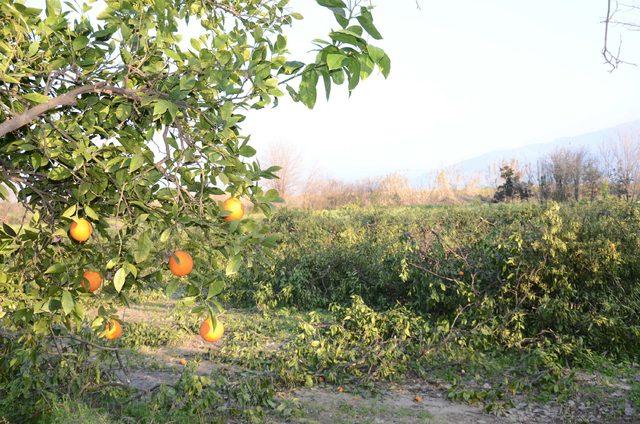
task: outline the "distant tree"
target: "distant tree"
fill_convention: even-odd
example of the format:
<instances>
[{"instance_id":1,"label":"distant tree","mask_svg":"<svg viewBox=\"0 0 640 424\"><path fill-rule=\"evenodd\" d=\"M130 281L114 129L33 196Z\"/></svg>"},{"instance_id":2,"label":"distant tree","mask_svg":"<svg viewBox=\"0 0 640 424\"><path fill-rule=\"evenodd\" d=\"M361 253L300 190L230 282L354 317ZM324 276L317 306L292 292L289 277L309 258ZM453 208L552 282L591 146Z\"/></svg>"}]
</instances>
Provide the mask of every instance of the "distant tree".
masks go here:
<instances>
[{"instance_id":1,"label":"distant tree","mask_svg":"<svg viewBox=\"0 0 640 424\"><path fill-rule=\"evenodd\" d=\"M540 160L538 165L539 173L538 177L540 188L540 194L542 199L552 199L558 201L566 201L571 198L579 200L587 166L592 160L584 148L578 149L558 149L552 152Z\"/></svg>"},{"instance_id":2,"label":"distant tree","mask_svg":"<svg viewBox=\"0 0 640 424\"><path fill-rule=\"evenodd\" d=\"M603 155L606 159L606 166L608 177L610 181L612 194L622 197L628 200L635 199L639 195L640 173L640 142L637 138L630 135L624 135L620 134L617 140L605 146L605 150Z\"/></svg>"},{"instance_id":3,"label":"distant tree","mask_svg":"<svg viewBox=\"0 0 640 424\"><path fill-rule=\"evenodd\" d=\"M503 184L497 187L494 197L494 201L499 202L518 200L525 200L531 197L532 193L529 185L521 181L521 176L518 170L513 165L503 165L500 169L500 173Z\"/></svg>"},{"instance_id":4,"label":"distant tree","mask_svg":"<svg viewBox=\"0 0 640 424\"><path fill-rule=\"evenodd\" d=\"M299 188L302 178L302 156L297 148L290 144L280 142L269 145L264 156L264 161L271 167L275 166L281 168L275 172L277 179L269 180L265 184L270 188L276 189L283 198L289 197Z\"/></svg>"},{"instance_id":5,"label":"distant tree","mask_svg":"<svg viewBox=\"0 0 640 424\"><path fill-rule=\"evenodd\" d=\"M585 163L584 170L583 184L585 193L590 200L594 200L600 192L602 187L603 177L602 171L598 165L597 161L593 158L589 157Z\"/></svg>"}]
</instances>

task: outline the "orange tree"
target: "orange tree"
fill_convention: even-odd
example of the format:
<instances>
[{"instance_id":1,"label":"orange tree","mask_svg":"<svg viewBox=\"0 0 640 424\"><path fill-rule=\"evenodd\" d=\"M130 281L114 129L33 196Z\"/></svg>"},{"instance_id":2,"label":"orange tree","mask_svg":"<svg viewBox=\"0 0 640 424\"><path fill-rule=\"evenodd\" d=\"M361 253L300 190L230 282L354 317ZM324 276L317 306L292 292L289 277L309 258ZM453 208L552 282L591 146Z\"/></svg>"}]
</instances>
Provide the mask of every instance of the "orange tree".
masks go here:
<instances>
[{"instance_id":1,"label":"orange tree","mask_svg":"<svg viewBox=\"0 0 640 424\"><path fill-rule=\"evenodd\" d=\"M0 197L7 198L11 190L29 212L18 225L3 224L0 235L0 318L3 337L18 339L24 356L5 355L4 370L20 366L45 339L74 338L89 326L94 334L109 335L117 321L116 306L127 303L131 289L152 284L164 287L214 326L225 275L232 274L258 249L267 248L275 242L260 222L240 214L237 201L227 212L220 201L229 198L242 199L256 211L269 212L279 193L260 189L259 180L273 177L278 168L263 169L251 158L256 154L240 127L247 110L274 106L285 93L312 109L320 86L328 98L332 85L344 85L349 92L378 67L386 78L390 67L388 55L368 41L381 38L373 22L370 5L358 1L317 0L318 4L334 15L337 23L325 39L313 42L317 53L312 64L290 58L285 31L303 16L288 9L287 0L107 0L103 2L47 0L43 11L17 1L0 1ZM194 272L184 278L168 273L167 261L177 248L193 254Z\"/></svg>"}]
</instances>

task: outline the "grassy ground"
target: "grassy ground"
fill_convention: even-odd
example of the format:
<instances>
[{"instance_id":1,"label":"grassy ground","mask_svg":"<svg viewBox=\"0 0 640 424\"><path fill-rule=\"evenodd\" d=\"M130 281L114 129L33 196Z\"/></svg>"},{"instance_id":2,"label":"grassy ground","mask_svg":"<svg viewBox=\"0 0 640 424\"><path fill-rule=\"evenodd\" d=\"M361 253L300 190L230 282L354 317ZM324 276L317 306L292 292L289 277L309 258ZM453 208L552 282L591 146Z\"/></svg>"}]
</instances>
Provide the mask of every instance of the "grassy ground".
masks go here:
<instances>
[{"instance_id":1,"label":"grassy ground","mask_svg":"<svg viewBox=\"0 0 640 424\"><path fill-rule=\"evenodd\" d=\"M297 378L296 364L287 347L299 337L302 323L308 322L308 314L285 309L262 312L255 310L228 310L222 317L226 330L224 340L216 345L206 345L196 336L198 323L177 305L158 292L140 295L139 305L120 311L126 321L125 336L121 339L127 371L118 373L124 384L135 387L137 391L118 392L117 387L107 398L60 402L51 422L105 423L120 422L218 422L381 423L411 423L606 422L638 422L640 418L640 368L634 363L615 365L603 360L586 369L561 370L565 377L531 388L520 383L535 378L522 367L521 358L506 355L486 356L472 360L462 357L424 367L387 382L371 381L365 377L328 383L329 375L316 375ZM315 322L321 323L330 317L326 311L315 312Z\"/></svg>"}]
</instances>

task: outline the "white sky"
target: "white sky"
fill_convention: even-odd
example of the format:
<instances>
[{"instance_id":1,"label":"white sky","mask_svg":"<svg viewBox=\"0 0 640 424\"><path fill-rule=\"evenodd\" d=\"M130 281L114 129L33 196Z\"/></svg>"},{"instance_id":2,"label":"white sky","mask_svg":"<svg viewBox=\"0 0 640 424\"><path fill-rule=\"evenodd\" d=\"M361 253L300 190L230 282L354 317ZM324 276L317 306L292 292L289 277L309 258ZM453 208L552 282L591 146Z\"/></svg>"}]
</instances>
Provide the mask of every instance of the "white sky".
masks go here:
<instances>
[{"instance_id":1,"label":"white sky","mask_svg":"<svg viewBox=\"0 0 640 424\"><path fill-rule=\"evenodd\" d=\"M259 151L274 142L289 143L300 149L307 167L319 168L326 175L350 180L404 170L425 171L457 162L489 151L548 141L561 136L573 136L640 118L640 68L627 67L610 74L600 55L603 33L602 18L605 13L606 0L468 0L446 1L420 0L422 10L417 10L415 0L378 0L374 19L385 39L377 43L392 57L392 71L388 81L378 74L363 82L348 100L343 87L336 87L328 104L321 93L316 108L312 111L285 98L278 108L252 112L244 125L245 132L252 134L253 144ZM293 9L306 16L289 34L290 51L304 56L313 38L324 37L330 27L337 27L330 13L317 5L314 0L292 0ZM630 34L625 34L625 45L629 54L638 48Z\"/></svg>"},{"instance_id":2,"label":"white sky","mask_svg":"<svg viewBox=\"0 0 640 424\"><path fill-rule=\"evenodd\" d=\"M307 169L319 170L325 175L349 180L382 175L398 171L425 172L491 151L553 140L558 137L578 135L640 118L640 67L624 67L611 73L600 56L606 0L463 0L449 1L419 0L421 11L416 6L416 0L375 0L374 21L385 38L375 44L385 49L392 59L392 71L387 81L378 73L360 84L349 100L344 86L335 87L328 104L321 86L314 111L283 97L278 108L251 112L243 125L244 132L252 135L252 144L259 152L272 143L290 144L299 149ZM315 0L291 0L292 8L306 16L288 32L289 48L296 56L313 60L311 39L325 38L330 28L338 27L330 12L316 4ZM626 32L622 51L631 56L640 47L640 34ZM44 7L44 0L26 0L31 5ZM103 2L97 1L95 11L103 8ZM614 45L619 39L613 34Z\"/></svg>"}]
</instances>

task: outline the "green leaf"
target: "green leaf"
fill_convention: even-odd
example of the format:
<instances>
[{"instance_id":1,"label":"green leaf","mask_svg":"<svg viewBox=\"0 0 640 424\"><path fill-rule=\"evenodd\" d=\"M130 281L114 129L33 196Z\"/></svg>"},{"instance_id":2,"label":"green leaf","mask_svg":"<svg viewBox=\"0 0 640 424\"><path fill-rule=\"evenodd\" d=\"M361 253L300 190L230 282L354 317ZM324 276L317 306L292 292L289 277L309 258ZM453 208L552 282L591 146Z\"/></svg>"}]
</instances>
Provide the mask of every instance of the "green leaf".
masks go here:
<instances>
[{"instance_id":1,"label":"green leaf","mask_svg":"<svg viewBox=\"0 0 640 424\"><path fill-rule=\"evenodd\" d=\"M233 275L236 274L241 264L242 260L241 256L239 255L235 255L230 258L229 259L226 268L225 272L227 276Z\"/></svg>"},{"instance_id":2,"label":"green leaf","mask_svg":"<svg viewBox=\"0 0 640 424\"><path fill-rule=\"evenodd\" d=\"M153 116L158 116L163 114L168 110L172 103L166 100L160 99L154 103Z\"/></svg>"},{"instance_id":3,"label":"green leaf","mask_svg":"<svg viewBox=\"0 0 640 424\"><path fill-rule=\"evenodd\" d=\"M349 90L353 90L358 84L360 80L360 74L361 68L359 60L356 58L352 58L348 64L349 74L349 82L348 86Z\"/></svg>"},{"instance_id":4,"label":"green leaf","mask_svg":"<svg viewBox=\"0 0 640 424\"><path fill-rule=\"evenodd\" d=\"M373 38L379 40L383 38L375 26L373 22L373 17L369 9L365 7L361 7L361 14L356 18L360 24Z\"/></svg>"},{"instance_id":5,"label":"green leaf","mask_svg":"<svg viewBox=\"0 0 640 424\"><path fill-rule=\"evenodd\" d=\"M153 243L150 238L147 231L140 236L137 243L136 248L133 253L135 262L138 263L144 262L148 257L153 247Z\"/></svg>"},{"instance_id":6,"label":"green leaf","mask_svg":"<svg viewBox=\"0 0 640 424\"><path fill-rule=\"evenodd\" d=\"M322 6L329 8L335 8L333 7L342 8L346 8L346 7L345 3L341 0L316 0L317 3Z\"/></svg>"},{"instance_id":7,"label":"green leaf","mask_svg":"<svg viewBox=\"0 0 640 424\"><path fill-rule=\"evenodd\" d=\"M60 263L56 263L48 267L44 273L45 275L52 274L57 274L61 273L65 271L66 267L64 264Z\"/></svg>"},{"instance_id":8,"label":"green leaf","mask_svg":"<svg viewBox=\"0 0 640 424\"><path fill-rule=\"evenodd\" d=\"M62 213L62 217L67 218L69 218L75 214L77 210L77 204L74 204L68 208Z\"/></svg>"},{"instance_id":9,"label":"green leaf","mask_svg":"<svg viewBox=\"0 0 640 424\"><path fill-rule=\"evenodd\" d=\"M107 270L109 270L113 269L118 262L118 258L112 258L107 262L106 266L105 266Z\"/></svg>"},{"instance_id":10,"label":"green leaf","mask_svg":"<svg viewBox=\"0 0 640 424\"><path fill-rule=\"evenodd\" d=\"M166 243L168 240L170 236L171 230L169 229L165 229L161 234L160 238L160 242L162 243Z\"/></svg>"},{"instance_id":11,"label":"green leaf","mask_svg":"<svg viewBox=\"0 0 640 424\"><path fill-rule=\"evenodd\" d=\"M98 214L96 213L94 209L93 209L89 206L84 206L84 212L85 212L87 216L96 221L98 221L100 218Z\"/></svg>"},{"instance_id":12,"label":"green leaf","mask_svg":"<svg viewBox=\"0 0 640 424\"><path fill-rule=\"evenodd\" d=\"M225 286L224 282L220 280L217 280L210 283L208 293L208 299L213 298L211 297L217 296L224 290Z\"/></svg>"},{"instance_id":13,"label":"green leaf","mask_svg":"<svg viewBox=\"0 0 640 424\"><path fill-rule=\"evenodd\" d=\"M288 61L283 64L280 70L280 73L282 73L286 75L291 75L295 73L301 69L304 65L304 63L303 62L295 61Z\"/></svg>"},{"instance_id":14,"label":"green leaf","mask_svg":"<svg viewBox=\"0 0 640 424\"><path fill-rule=\"evenodd\" d=\"M145 159L143 155L141 154L135 154L131 159L129 166L129 172L131 173L139 169L144 163Z\"/></svg>"},{"instance_id":15,"label":"green leaf","mask_svg":"<svg viewBox=\"0 0 640 424\"><path fill-rule=\"evenodd\" d=\"M195 78L189 77L184 77L180 79L179 87L181 91L189 91L195 87L196 83L197 82Z\"/></svg>"},{"instance_id":16,"label":"green leaf","mask_svg":"<svg viewBox=\"0 0 640 424\"><path fill-rule=\"evenodd\" d=\"M170 298L175 293L178 288L179 283L176 281L171 281L166 287L165 292L167 297Z\"/></svg>"},{"instance_id":17,"label":"green leaf","mask_svg":"<svg viewBox=\"0 0 640 424\"><path fill-rule=\"evenodd\" d=\"M48 178L55 181L60 181L70 177L72 173L66 168L59 167L52 169L48 174Z\"/></svg>"},{"instance_id":18,"label":"green leaf","mask_svg":"<svg viewBox=\"0 0 640 424\"><path fill-rule=\"evenodd\" d=\"M73 41L72 45L73 49L77 51L81 50L87 46L89 42L89 40L85 35L84 37L83 35L78 37Z\"/></svg>"},{"instance_id":19,"label":"green leaf","mask_svg":"<svg viewBox=\"0 0 640 424\"><path fill-rule=\"evenodd\" d=\"M116 110L115 115L118 120L123 121L127 119L130 115L132 110L132 105L129 103L123 103L117 106Z\"/></svg>"},{"instance_id":20,"label":"green leaf","mask_svg":"<svg viewBox=\"0 0 640 424\"><path fill-rule=\"evenodd\" d=\"M346 58L346 56L342 54L328 54L326 60L328 69L331 71L342 67L342 63Z\"/></svg>"},{"instance_id":21,"label":"green leaf","mask_svg":"<svg viewBox=\"0 0 640 424\"><path fill-rule=\"evenodd\" d=\"M299 98L308 108L312 109L316 103L317 95L317 88L316 88L319 77L315 69L308 69L303 75L301 83L299 89Z\"/></svg>"},{"instance_id":22,"label":"green leaf","mask_svg":"<svg viewBox=\"0 0 640 424\"><path fill-rule=\"evenodd\" d=\"M53 17L61 14L62 9L60 0L46 0L46 15L49 17Z\"/></svg>"},{"instance_id":23,"label":"green leaf","mask_svg":"<svg viewBox=\"0 0 640 424\"><path fill-rule=\"evenodd\" d=\"M30 93L23 95L22 98L31 102L40 104L45 103L51 100L48 96L38 93L33 92L35 93Z\"/></svg>"},{"instance_id":24,"label":"green leaf","mask_svg":"<svg viewBox=\"0 0 640 424\"><path fill-rule=\"evenodd\" d=\"M384 77L386 78L389 76L391 67L391 62L389 56L385 54L385 56L379 61L378 65Z\"/></svg>"},{"instance_id":25,"label":"green leaf","mask_svg":"<svg viewBox=\"0 0 640 424\"><path fill-rule=\"evenodd\" d=\"M243 145L239 150L239 154L242 156L247 157L251 157L255 155L256 154L256 150L252 147L248 145Z\"/></svg>"},{"instance_id":26,"label":"green leaf","mask_svg":"<svg viewBox=\"0 0 640 424\"><path fill-rule=\"evenodd\" d=\"M17 234L15 230L8 224L4 222L2 224L3 230L7 235L11 237L15 237Z\"/></svg>"},{"instance_id":27,"label":"green leaf","mask_svg":"<svg viewBox=\"0 0 640 424\"><path fill-rule=\"evenodd\" d=\"M121 291L124 285L128 271L124 268L126 267L122 267L116 271L114 278L114 286L117 292Z\"/></svg>"},{"instance_id":28,"label":"green leaf","mask_svg":"<svg viewBox=\"0 0 640 424\"><path fill-rule=\"evenodd\" d=\"M285 37L280 34L278 34L276 42L274 48L275 46L275 51L278 52L283 51L286 47L287 41Z\"/></svg>"},{"instance_id":29,"label":"green leaf","mask_svg":"<svg viewBox=\"0 0 640 424\"><path fill-rule=\"evenodd\" d=\"M367 50L371 59L377 64L378 63L386 56L385 52L381 49L370 44L367 46Z\"/></svg>"},{"instance_id":30,"label":"green leaf","mask_svg":"<svg viewBox=\"0 0 640 424\"><path fill-rule=\"evenodd\" d=\"M73 311L74 307L74 301L72 296L70 292L65 290L62 295L61 298L61 302L63 310L66 315L70 314Z\"/></svg>"}]
</instances>

